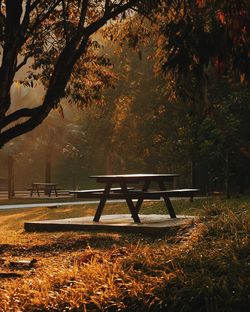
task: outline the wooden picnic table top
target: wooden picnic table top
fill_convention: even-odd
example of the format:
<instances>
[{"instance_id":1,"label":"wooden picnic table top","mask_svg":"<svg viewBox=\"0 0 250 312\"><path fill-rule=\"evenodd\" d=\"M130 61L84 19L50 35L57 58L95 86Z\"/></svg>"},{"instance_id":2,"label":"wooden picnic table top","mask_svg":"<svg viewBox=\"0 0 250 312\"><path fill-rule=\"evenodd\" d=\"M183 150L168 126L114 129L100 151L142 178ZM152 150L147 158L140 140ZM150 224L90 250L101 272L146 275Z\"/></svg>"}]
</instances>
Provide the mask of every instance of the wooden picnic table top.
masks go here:
<instances>
[{"instance_id":1,"label":"wooden picnic table top","mask_svg":"<svg viewBox=\"0 0 250 312\"><path fill-rule=\"evenodd\" d=\"M131 182L150 181L173 181L173 178L178 177L179 177L179 174L173 174L175 173L169 174L145 174L141 173L139 174L129 174L109 175L94 175L90 176L90 178L94 178L98 182L117 182L122 181Z\"/></svg>"}]
</instances>

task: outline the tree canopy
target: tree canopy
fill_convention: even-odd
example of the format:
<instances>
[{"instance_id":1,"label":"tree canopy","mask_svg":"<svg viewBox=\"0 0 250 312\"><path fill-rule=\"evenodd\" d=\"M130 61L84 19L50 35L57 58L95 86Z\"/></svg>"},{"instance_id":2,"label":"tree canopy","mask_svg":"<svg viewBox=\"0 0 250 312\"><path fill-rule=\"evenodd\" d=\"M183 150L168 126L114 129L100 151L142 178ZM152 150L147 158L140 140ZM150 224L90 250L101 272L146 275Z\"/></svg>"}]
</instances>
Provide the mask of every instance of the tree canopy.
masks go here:
<instances>
[{"instance_id":1,"label":"tree canopy","mask_svg":"<svg viewBox=\"0 0 250 312\"><path fill-rule=\"evenodd\" d=\"M157 23L160 24L161 31L166 40L161 40L161 47L166 53L162 60L165 70L169 69L184 74L188 73L192 68L198 76L201 66L207 67L211 65L215 68L218 74L226 74L231 71L234 71L242 82L249 80L249 22L249 16L250 10L249 1L243 0L236 1L234 0L190 0L176 1L168 0L167 2L172 7L162 7L157 17Z\"/></svg>"},{"instance_id":2,"label":"tree canopy","mask_svg":"<svg viewBox=\"0 0 250 312\"><path fill-rule=\"evenodd\" d=\"M93 101L99 101L102 95L100 91L105 85L112 86L111 62L100 53L101 45L98 41L98 32L103 26L114 24L116 20L133 17L136 11L148 16L159 28L165 40L159 40L161 51L165 51L162 55L158 52L163 69L177 72L186 73L192 70L201 78L204 73L204 68L211 64L220 72L226 73L232 69L238 73L240 80L244 83L249 80L249 60L248 49L249 35L248 28L249 6L246 0L237 1L193 0L149 0L145 1L135 0L71 0L55 0L51 1L25 0L0 0L0 7L0 126L0 147L10 140L35 128L46 118L52 109L58 108L62 111L60 104L60 100L65 97L81 106L86 105ZM13 105L10 93L13 83L17 81L29 87L39 83L44 86L44 95L38 105L28 106ZM131 27L128 33L130 46L136 46L138 39L138 34ZM151 14L158 5L155 15Z\"/></svg>"},{"instance_id":3,"label":"tree canopy","mask_svg":"<svg viewBox=\"0 0 250 312\"><path fill-rule=\"evenodd\" d=\"M100 46L93 36L106 24L129 15L136 6L144 7L146 2L150 3L152 1L124 0L87 0L52 0L39 1L35 0L0 0L0 39L1 43L0 56L1 63L0 68L0 147L10 140L35 128L46 118L51 110L60 106L60 100L66 96L73 101L85 105L92 99L99 98L99 92L103 85L110 84L109 62L97 51ZM42 83L44 87L44 95L39 105L31 107L21 107L17 105L13 107L10 92L15 80L32 87L34 83ZM18 79L18 74L22 70L26 73L22 79Z\"/></svg>"}]
</instances>

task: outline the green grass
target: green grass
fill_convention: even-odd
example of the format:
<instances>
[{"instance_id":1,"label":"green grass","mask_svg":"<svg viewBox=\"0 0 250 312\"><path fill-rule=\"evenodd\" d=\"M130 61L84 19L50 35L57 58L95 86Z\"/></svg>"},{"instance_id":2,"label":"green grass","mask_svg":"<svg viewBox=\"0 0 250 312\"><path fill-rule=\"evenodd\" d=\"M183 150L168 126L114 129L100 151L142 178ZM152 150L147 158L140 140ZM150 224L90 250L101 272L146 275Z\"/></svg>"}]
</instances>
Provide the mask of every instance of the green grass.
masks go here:
<instances>
[{"instance_id":1,"label":"green grass","mask_svg":"<svg viewBox=\"0 0 250 312\"><path fill-rule=\"evenodd\" d=\"M249 265L250 261L249 228L250 197L226 200L195 200L192 204L188 201L173 201L177 214L187 214L200 216L195 223L184 227L170 236L151 237L142 235L128 234L72 232L60 233L24 233L23 222L27 220L67 217L93 214L97 206L69 206L52 209L46 207L41 208L10 210L0 211L0 264L2 272L16 272L22 275L17 278L1 278L0 291L1 311L111 311L194 312L248 312L249 300ZM10 268L8 261L15 258L36 259L37 263L33 268L27 269ZM142 209L142 213L162 213L165 207L160 203L145 203ZM126 206L122 204L109 204L104 213L127 212Z\"/></svg>"}]
</instances>

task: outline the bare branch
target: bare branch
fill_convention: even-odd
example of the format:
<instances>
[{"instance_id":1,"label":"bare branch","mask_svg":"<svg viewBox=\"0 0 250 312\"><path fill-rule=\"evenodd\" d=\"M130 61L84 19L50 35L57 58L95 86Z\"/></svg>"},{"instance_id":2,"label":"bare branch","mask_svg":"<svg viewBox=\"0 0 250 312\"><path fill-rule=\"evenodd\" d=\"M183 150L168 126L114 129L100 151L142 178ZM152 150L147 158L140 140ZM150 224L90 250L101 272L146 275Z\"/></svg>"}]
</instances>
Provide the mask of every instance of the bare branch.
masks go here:
<instances>
[{"instance_id":1,"label":"bare branch","mask_svg":"<svg viewBox=\"0 0 250 312\"><path fill-rule=\"evenodd\" d=\"M52 5L48 8L47 7L47 11L43 10L37 17L36 20L32 26L30 30L30 33L34 32L44 20L46 20L53 11L59 4L62 1L60 0L56 0L54 4L50 4Z\"/></svg>"},{"instance_id":2,"label":"bare branch","mask_svg":"<svg viewBox=\"0 0 250 312\"><path fill-rule=\"evenodd\" d=\"M14 138L30 131L37 127L48 115L51 109L45 109L45 108L41 106L32 109L31 108L29 112L28 109L24 109L25 111L20 110L16 112L9 116L9 119L14 119L14 117L18 119L24 117L30 117L28 115L32 114L31 115L31 118L6 130L2 132L1 131L0 140L0 148L10 140ZM20 117L16 115L12 115L17 113L19 112L20 116Z\"/></svg>"},{"instance_id":3,"label":"bare branch","mask_svg":"<svg viewBox=\"0 0 250 312\"><path fill-rule=\"evenodd\" d=\"M63 10L62 11L63 21L65 36L67 44L69 41L68 25L67 22L68 17L66 5L65 0L62 0L62 6Z\"/></svg>"},{"instance_id":4,"label":"bare branch","mask_svg":"<svg viewBox=\"0 0 250 312\"><path fill-rule=\"evenodd\" d=\"M78 25L78 31L82 31L82 30L84 26L85 21L88 8L89 4L89 0L85 0L85 1L83 0L82 2L82 6L81 10L80 17Z\"/></svg>"},{"instance_id":5,"label":"bare branch","mask_svg":"<svg viewBox=\"0 0 250 312\"><path fill-rule=\"evenodd\" d=\"M25 12L24 17L22 23L23 30L24 29L26 29L30 21L31 4L31 0L27 0L25 8Z\"/></svg>"},{"instance_id":6,"label":"bare branch","mask_svg":"<svg viewBox=\"0 0 250 312\"><path fill-rule=\"evenodd\" d=\"M105 0L105 4L104 9L105 9L104 14L105 15L109 13L111 8L110 7L110 0Z\"/></svg>"},{"instance_id":7,"label":"bare branch","mask_svg":"<svg viewBox=\"0 0 250 312\"><path fill-rule=\"evenodd\" d=\"M16 71L15 69L16 72L20 70L24 65L26 65L28 60L31 56L31 54L26 54L22 62L20 62L16 67Z\"/></svg>"},{"instance_id":8,"label":"bare branch","mask_svg":"<svg viewBox=\"0 0 250 312\"><path fill-rule=\"evenodd\" d=\"M18 49L20 45L20 37L21 39L20 30L20 19L22 15L22 0L13 1L7 0L5 2L6 7L5 30L4 36L5 34L3 50L2 62L0 70L0 119L5 113L9 108L11 103L10 100L10 93L9 91L12 84L15 73L16 62L17 62Z\"/></svg>"},{"instance_id":9,"label":"bare branch","mask_svg":"<svg viewBox=\"0 0 250 312\"><path fill-rule=\"evenodd\" d=\"M3 129L8 125L19 120L20 118L31 117L36 113L40 111L41 110L41 106L38 107L29 109L30 108L23 108L16 111L5 117L3 121L2 120L0 129Z\"/></svg>"},{"instance_id":10,"label":"bare branch","mask_svg":"<svg viewBox=\"0 0 250 312\"><path fill-rule=\"evenodd\" d=\"M30 12L34 10L40 2L40 0L35 0L30 6Z\"/></svg>"},{"instance_id":11,"label":"bare branch","mask_svg":"<svg viewBox=\"0 0 250 312\"><path fill-rule=\"evenodd\" d=\"M130 0L132 1L128 1L126 4L113 8L113 10L108 13L103 15L103 17L89 25L89 26L85 28L85 31L88 37L89 36L91 35L107 23L108 21L117 16L121 13L131 8L137 4L139 0Z\"/></svg>"}]
</instances>

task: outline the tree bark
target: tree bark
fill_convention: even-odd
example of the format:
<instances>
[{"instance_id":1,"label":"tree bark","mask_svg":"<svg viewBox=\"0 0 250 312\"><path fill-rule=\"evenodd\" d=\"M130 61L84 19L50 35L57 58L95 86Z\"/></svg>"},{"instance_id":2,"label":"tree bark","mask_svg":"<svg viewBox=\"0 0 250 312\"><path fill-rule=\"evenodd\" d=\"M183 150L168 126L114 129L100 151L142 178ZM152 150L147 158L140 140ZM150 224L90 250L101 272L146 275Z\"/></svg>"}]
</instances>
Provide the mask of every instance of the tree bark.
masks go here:
<instances>
[{"instance_id":1,"label":"tree bark","mask_svg":"<svg viewBox=\"0 0 250 312\"><path fill-rule=\"evenodd\" d=\"M8 156L8 198L9 200L15 196L14 189L14 160L13 156L9 155Z\"/></svg>"},{"instance_id":2,"label":"tree bark","mask_svg":"<svg viewBox=\"0 0 250 312\"><path fill-rule=\"evenodd\" d=\"M196 187L196 162L193 158L191 161L191 187L194 188Z\"/></svg>"}]
</instances>

